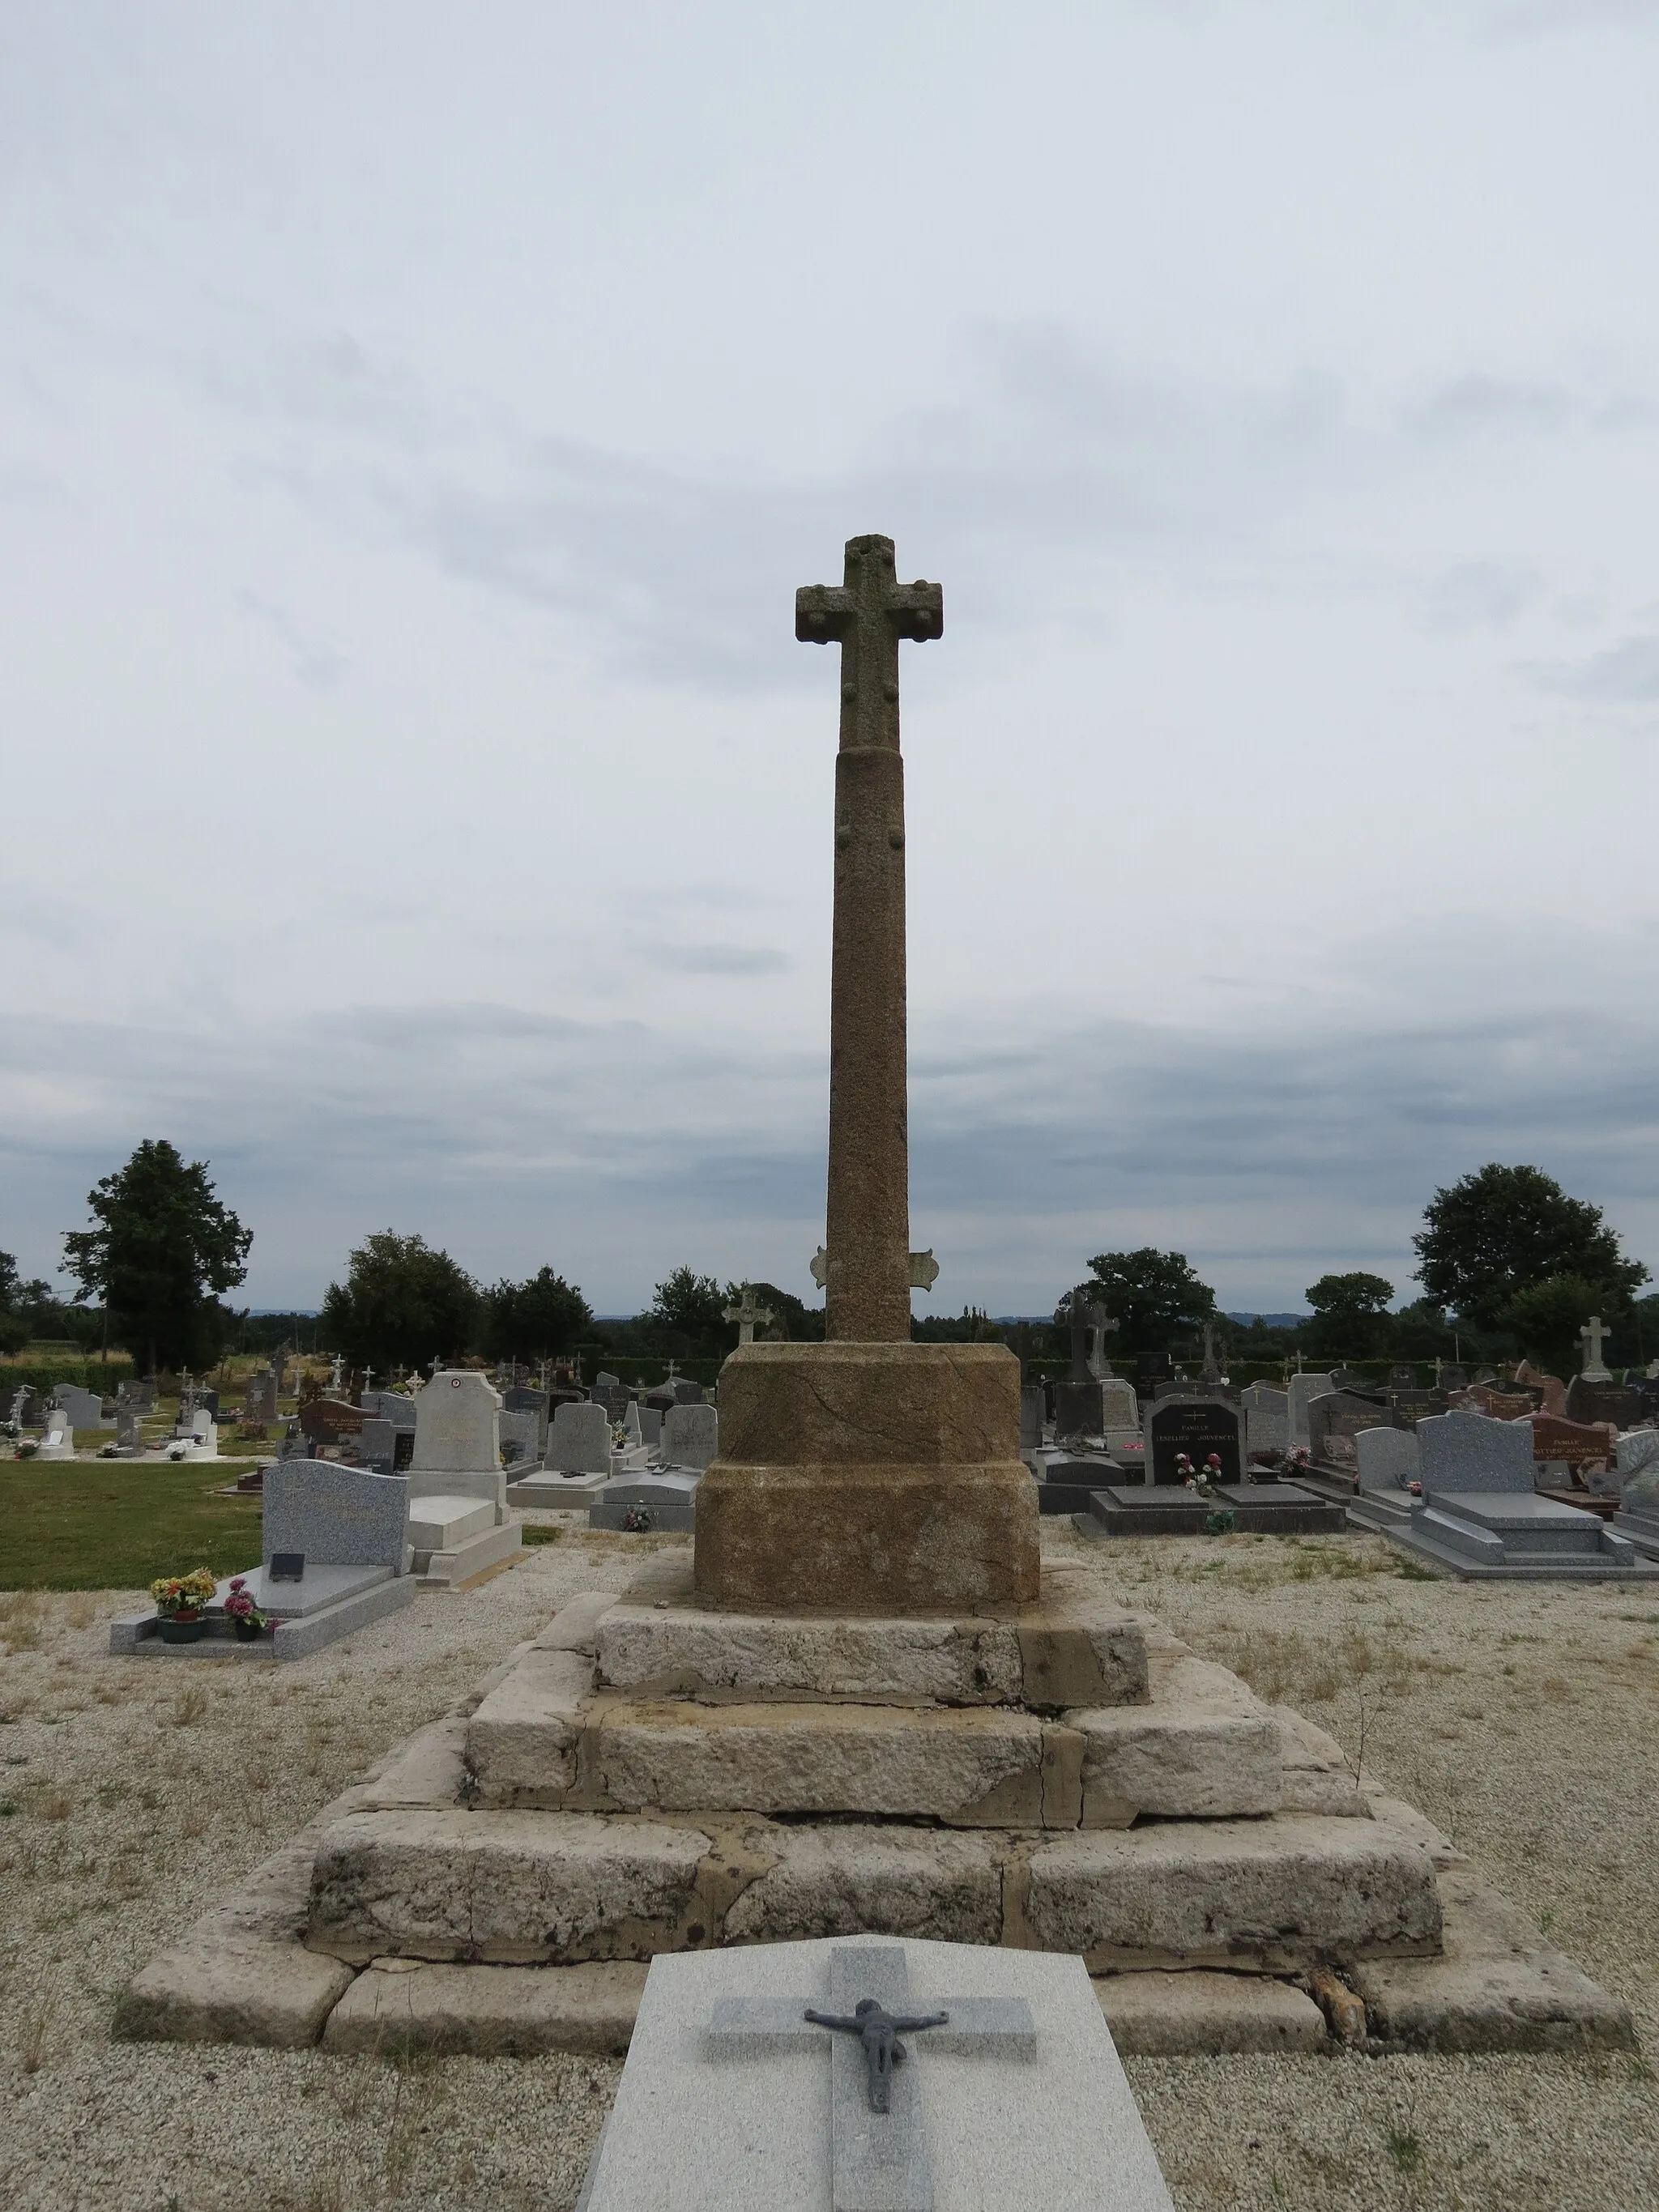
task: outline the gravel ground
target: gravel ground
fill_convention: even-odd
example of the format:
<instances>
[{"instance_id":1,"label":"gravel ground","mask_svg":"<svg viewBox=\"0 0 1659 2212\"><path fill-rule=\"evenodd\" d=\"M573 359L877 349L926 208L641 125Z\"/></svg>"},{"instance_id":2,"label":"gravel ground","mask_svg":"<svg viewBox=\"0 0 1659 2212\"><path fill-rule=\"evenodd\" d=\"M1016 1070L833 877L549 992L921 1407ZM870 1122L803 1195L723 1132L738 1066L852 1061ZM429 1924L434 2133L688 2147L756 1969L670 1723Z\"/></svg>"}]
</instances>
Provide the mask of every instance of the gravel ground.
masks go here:
<instances>
[{"instance_id":1,"label":"gravel ground","mask_svg":"<svg viewBox=\"0 0 1659 2212\"><path fill-rule=\"evenodd\" d=\"M577 1589L623 1586L642 1551L678 1540L570 1533L472 1593L423 1593L409 1612L297 1664L108 1659L105 1625L131 1594L0 1598L0 2203L10 2211L356 2212L356 2207L556 2212L571 2206L619 2069L592 2061L383 2060L110 2043L109 2009L125 1980L396 1741L435 1715ZM1096 1547L1045 1529L1054 1554L1088 1560L1121 1596L1316 1720L1440 1825L1576 1959L1632 2006L1644 2051L1659 2052L1659 1923L1648 1872L1658 1767L1659 1601L1635 1590L1468 1587L1414 1578L1381 1539L1242 1539ZM1635 2212L1659 2203L1659 2100L1645 2060L1370 2058L1129 2061L1130 2075L1181 2212L1273 2207Z\"/></svg>"}]
</instances>

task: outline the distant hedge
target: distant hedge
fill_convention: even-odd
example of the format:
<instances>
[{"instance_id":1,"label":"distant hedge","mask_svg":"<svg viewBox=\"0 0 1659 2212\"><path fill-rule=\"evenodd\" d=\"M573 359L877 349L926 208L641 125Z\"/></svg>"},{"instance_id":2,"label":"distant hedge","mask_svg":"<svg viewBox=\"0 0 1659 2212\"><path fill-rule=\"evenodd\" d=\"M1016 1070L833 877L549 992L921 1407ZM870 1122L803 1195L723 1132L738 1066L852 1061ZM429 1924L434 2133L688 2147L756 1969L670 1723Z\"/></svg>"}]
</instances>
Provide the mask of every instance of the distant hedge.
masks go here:
<instances>
[{"instance_id":1,"label":"distant hedge","mask_svg":"<svg viewBox=\"0 0 1659 2212\"><path fill-rule=\"evenodd\" d=\"M15 1360L0 1359L0 1394L26 1386L48 1393L64 1382L112 1395L118 1384L134 1377L134 1361L129 1357L117 1357L106 1359Z\"/></svg>"}]
</instances>

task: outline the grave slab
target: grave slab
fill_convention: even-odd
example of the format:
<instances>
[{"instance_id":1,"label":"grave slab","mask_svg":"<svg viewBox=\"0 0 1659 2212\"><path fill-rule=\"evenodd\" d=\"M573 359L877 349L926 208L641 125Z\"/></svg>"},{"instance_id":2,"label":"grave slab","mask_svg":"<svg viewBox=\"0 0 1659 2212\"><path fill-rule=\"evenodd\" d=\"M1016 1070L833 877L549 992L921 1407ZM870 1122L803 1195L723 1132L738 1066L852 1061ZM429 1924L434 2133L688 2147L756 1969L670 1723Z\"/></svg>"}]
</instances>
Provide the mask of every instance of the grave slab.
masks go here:
<instances>
[{"instance_id":1,"label":"grave slab","mask_svg":"<svg viewBox=\"0 0 1659 2212\"><path fill-rule=\"evenodd\" d=\"M628 2212L663 2199L663 2177L672 2172L676 2212L1170 2212L1170 2201L1093 1990L1077 1960L927 1942L843 1940L653 1960L617 2098L581 2200L586 2212ZM892 2075L891 2110L872 2113L862 2059L852 2038L805 2021L807 2007L847 2015L860 1994L877 1993L919 2016L944 2010L955 2020L906 2035L907 2057Z\"/></svg>"},{"instance_id":2,"label":"grave slab","mask_svg":"<svg viewBox=\"0 0 1659 2212\"><path fill-rule=\"evenodd\" d=\"M1295 1483L1240 1483L1219 1486L1215 1500L1207 1501L1181 1484L1148 1484L1139 1486L1108 1486L1091 1495L1088 1510L1074 1515L1074 1525L1082 1534L1102 1541L1115 1537L1205 1534L1212 1516L1219 1511L1233 1514L1237 1534L1298 1534L1340 1533L1346 1523L1343 1506Z\"/></svg>"}]
</instances>

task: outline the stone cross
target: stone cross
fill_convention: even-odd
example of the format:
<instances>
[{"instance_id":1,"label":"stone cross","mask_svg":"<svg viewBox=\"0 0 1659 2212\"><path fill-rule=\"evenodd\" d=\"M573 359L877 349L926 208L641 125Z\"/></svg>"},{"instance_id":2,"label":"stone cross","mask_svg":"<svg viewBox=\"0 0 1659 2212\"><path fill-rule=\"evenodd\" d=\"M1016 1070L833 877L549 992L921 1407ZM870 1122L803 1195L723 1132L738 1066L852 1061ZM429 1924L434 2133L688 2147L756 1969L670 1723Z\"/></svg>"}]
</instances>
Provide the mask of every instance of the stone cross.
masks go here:
<instances>
[{"instance_id":1,"label":"stone cross","mask_svg":"<svg viewBox=\"0 0 1659 2212\"><path fill-rule=\"evenodd\" d=\"M337 1353L333 1358L331 1368L329 1385L331 1394L337 1396L342 1387L343 1377L343 1364L342 1354Z\"/></svg>"},{"instance_id":2,"label":"stone cross","mask_svg":"<svg viewBox=\"0 0 1659 2212\"><path fill-rule=\"evenodd\" d=\"M1585 1358L1580 1371L1583 1380L1595 1382L1612 1381L1611 1373L1602 1361L1601 1345L1611 1332L1603 1327L1599 1316L1592 1316L1579 1334L1581 1342L1585 1346Z\"/></svg>"},{"instance_id":3,"label":"stone cross","mask_svg":"<svg viewBox=\"0 0 1659 2212\"><path fill-rule=\"evenodd\" d=\"M1203 1344L1204 1356L1202 1378L1206 1382L1215 1382L1222 1380L1221 1370L1215 1346L1215 1330L1212 1323L1207 1321L1203 1324Z\"/></svg>"},{"instance_id":4,"label":"stone cross","mask_svg":"<svg viewBox=\"0 0 1659 2212\"><path fill-rule=\"evenodd\" d=\"M722 1318L728 1323L736 1323L739 1329L739 1346L753 1343L756 1326L769 1324L775 1317L773 1310L759 1306L755 1300L750 1285L745 1281L741 1286L741 1295L738 1304L723 1310Z\"/></svg>"},{"instance_id":5,"label":"stone cross","mask_svg":"<svg viewBox=\"0 0 1659 2212\"><path fill-rule=\"evenodd\" d=\"M899 642L933 640L943 635L942 588L935 583L896 581L893 541L872 534L846 542L843 585L802 586L796 599L796 637L842 647L840 744L836 765L829 1158L825 1248L826 1335L831 1340L889 1342L909 1340L911 1274L908 1236L904 808L899 714Z\"/></svg>"},{"instance_id":6,"label":"stone cross","mask_svg":"<svg viewBox=\"0 0 1659 2212\"><path fill-rule=\"evenodd\" d=\"M866 2059L858 2037L830 2031L811 2021L811 1998L717 2000L706 2036L711 2058L769 2055L812 2041L827 2049L830 2072L830 2212L932 2212L934 2196L914 2053L890 2073L887 2110L872 2110ZM1036 2056L1036 2034L1030 2008L1024 1999L945 1998L934 2008L947 2019L927 2030L927 2051L1030 2061ZM908 2015L911 2008L905 1953L901 1946L846 1945L830 1951L829 2008L836 2014L852 2015L860 2000L873 1999L892 2015Z\"/></svg>"},{"instance_id":7,"label":"stone cross","mask_svg":"<svg viewBox=\"0 0 1659 2212\"><path fill-rule=\"evenodd\" d=\"M1067 1379L1073 1383L1086 1383L1097 1378L1091 1356L1092 1344L1101 1343L1109 1321L1103 1308L1089 1300L1090 1284L1080 1284L1070 1292L1068 1319L1070 1336L1070 1370Z\"/></svg>"}]
</instances>

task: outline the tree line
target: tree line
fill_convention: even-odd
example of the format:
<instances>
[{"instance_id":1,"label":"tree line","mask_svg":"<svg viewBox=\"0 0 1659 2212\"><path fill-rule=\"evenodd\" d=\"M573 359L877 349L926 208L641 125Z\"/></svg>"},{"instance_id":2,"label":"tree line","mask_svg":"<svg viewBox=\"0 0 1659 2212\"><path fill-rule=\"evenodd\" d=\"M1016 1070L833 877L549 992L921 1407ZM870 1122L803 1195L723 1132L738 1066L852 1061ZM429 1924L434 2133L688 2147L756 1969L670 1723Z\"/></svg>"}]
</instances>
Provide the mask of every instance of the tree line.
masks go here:
<instances>
[{"instance_id":1,"label":"tree line","mask_svg":"<svg viewBox=\"0 0 1659 2212\"><path fill-rule=\"evenodd\" d=\"M1392 1310L1395 1286L1368 1270L1325 1273L1305 1290L1310 1316L1291 1327L1229 1321L1183 1254L1150 1247L1093 1256L1087 1277L1061 1295L1052 1323L1027 1333L1030 1352L1064 1353L1074 1291L1111 1316L1110 1352L1126 1363L1144 1352L1195 1355L1206 1322L1231 1358L1427 1359L1460 1350L1468 1359L1528 1358L1565 1374L1577 1365L1579 1329L1593 1312L1612 1328L1612 1355L1629 1365L1659 1352L1659 1297L1638 1295L1650 1271L1626 1255L1599 1206L1572 1197L1536 1166L1492 1164L1432 1194L1414 1243L1421 1296ZM245 1279L252 1234L217 1196L205 1161L188 1162L166 1140L147 1140L88 1194L92 1228L65 1233L64 1270L80 1285L65 1303L43 1280L22 1281L13 1255L0 1251L0 1352L49 1334L126 1351L153 1371L207 1369L229 1346L270 1349L296 1316L250 1317L223 1301ZM328 1285L312 1346L386 1374L471 1356L531 1364L580 1349L661 1358L721 1357L737 1343L738 1326L726 1319L742 1287L682 1265L664 1277L646 1311L627 1321L598 1322L580 1290L548 1264L524 1280L480 1284L448 1252L388 1228L349 1252L343 1280ZM774 1318L762 1333L804 1341L823 1336L824 1313L769 1283L747 1286ZM1007 1333L971 1308L958 1317L919 1317L913 1332L921 1340L986 1340Z\"/></svg>"}]
</instances>

